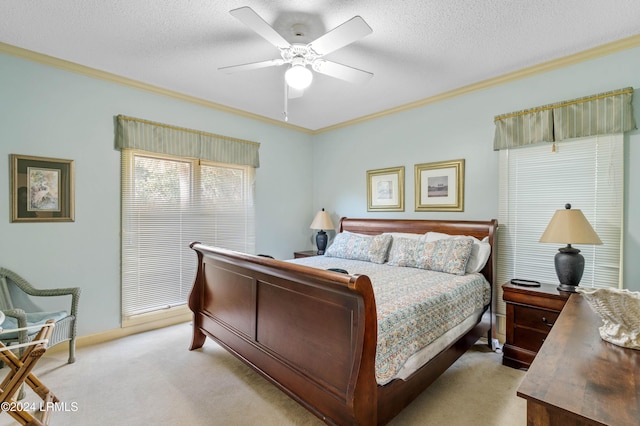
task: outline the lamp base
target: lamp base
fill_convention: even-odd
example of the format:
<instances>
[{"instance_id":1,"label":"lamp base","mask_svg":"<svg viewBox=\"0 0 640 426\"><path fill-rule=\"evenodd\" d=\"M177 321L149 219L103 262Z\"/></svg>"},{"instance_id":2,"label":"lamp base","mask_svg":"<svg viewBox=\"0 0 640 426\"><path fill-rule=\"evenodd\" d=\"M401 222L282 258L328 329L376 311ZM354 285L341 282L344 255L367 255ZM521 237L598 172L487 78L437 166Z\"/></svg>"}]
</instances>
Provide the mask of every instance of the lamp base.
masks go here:
<instances>
[{"instance_id":1,"label":"lamp base","mask_svg":"<svg viewBox=\"0 0 640 426\"><path fill-rule=\"evenodd\" d=\"M317 254L320 255L324 255L328 240L328 237L325 231L321 230L317 233L316 240L316 244L318 249Z\"/></svg>"},{"instance_id":2,"label":"lamp base","mask_svg":"<svg viewBox=\"0 0 640 426\"><path fill-rule=\"evenodd\" d=\"M585 265L584 258L580 253L580 250L572 247L569 243L567 246L559 249L554 258L556 273L560 283L558 290L570 292L576 292L575 288L578 286L583 274Z\"/></svg>"},{"instance_id":3,"label":"lamp base","mask_svg":"<svg viewBox=\"0 0 640 426\"><path fill-rule=\"evenodd\" d=\"M565 284L559 284L561 285L557 286L557 290L565 292L577 293L576 288L578 286L574 286Z\"/></svg>"}]
</instances>

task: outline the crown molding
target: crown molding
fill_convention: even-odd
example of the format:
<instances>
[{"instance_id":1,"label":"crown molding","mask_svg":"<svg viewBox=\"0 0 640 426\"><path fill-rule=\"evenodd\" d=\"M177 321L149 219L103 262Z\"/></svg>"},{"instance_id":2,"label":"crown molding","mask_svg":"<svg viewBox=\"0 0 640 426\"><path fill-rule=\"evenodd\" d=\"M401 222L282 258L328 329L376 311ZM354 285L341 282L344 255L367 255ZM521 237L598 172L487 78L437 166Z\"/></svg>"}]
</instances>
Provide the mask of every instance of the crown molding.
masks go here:
<instances>
[{"instance_id":1,"label":"crown molding","mask_svg":"<svg viewBox=\"0 0 640 426\"><path fill-rule=\"evenodd\" d=\"M447 100L453 98L500 85L576 64L640 46L640 34L639 34L577 53L529 67L513 72L465 86L410 103L361 117L314 131L313 134L319 134L346 127L387 116Z\"/></svg>"},{"instance_id":2,"label":"crown molding","mask_svg":"<svg viewBox=\"0 0 640 426\"><path fill-rule=\"evenodd\" d=\"M311 130L298 126L293 125L269 118L205 100L192 96L173 91L135 80L68 61L43 54L0 42L0 53L3 53L42 64L78 74L129 87L155 94L172 98L200 106L217 110L255 120L305 133L312 133Z\"/></svg>"},{"instance_id":3,"label":"crown molding","mask_svg":"<svg viewBox=\"0 0 640 426\"><path fill-rule=\"evenodd\" d=\"M457 97L561 68L576 64L640 46L640 34L599 46L580 52L472 84L406 104L316 130L309 129L293 125L269 118L173 91L71 62L0 42L0 52L75 73L149 92L205 107L252 119L304 133L313 135L320 134L413 109L440 102Z\"/></svg>"}]
</instances>

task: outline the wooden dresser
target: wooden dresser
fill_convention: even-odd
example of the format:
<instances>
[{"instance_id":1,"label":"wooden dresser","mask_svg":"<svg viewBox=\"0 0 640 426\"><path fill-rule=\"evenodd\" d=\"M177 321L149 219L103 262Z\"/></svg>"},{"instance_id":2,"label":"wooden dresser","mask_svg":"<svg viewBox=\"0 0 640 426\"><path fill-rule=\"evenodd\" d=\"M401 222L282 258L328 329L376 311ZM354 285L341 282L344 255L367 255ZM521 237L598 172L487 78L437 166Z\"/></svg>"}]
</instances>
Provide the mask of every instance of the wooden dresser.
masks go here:
<instances>
[{"instance_id":1,"label":"wooden dresser","mask_svg":"<svg viewBox=\"0 0 640 426\"><path fill-rule=\"evenodd\" d=\"M508 283L503 286L503 299L506 303L506 339L503 349L503 364L514 368L527 369L535 357L563 308L566 301L571 293L557 291L557 285L543 284L539 287L523 287Z\"/></svg>"},{"instance_id":2,"label":"wooden dresser","mask_svg":"<svg viewBox=\"0 0 640 426\"><path fill-rule=\"evenodd\" d=\"M601 319L591 308L586 300L579 294L572 294L520 385L517 395L527 400L527 425L560 425L564 426L591 425L613 425L617 426L640 425L640 351L617 346L601 340L598 329L602 324Z\"/></svg>"}]
</instances>

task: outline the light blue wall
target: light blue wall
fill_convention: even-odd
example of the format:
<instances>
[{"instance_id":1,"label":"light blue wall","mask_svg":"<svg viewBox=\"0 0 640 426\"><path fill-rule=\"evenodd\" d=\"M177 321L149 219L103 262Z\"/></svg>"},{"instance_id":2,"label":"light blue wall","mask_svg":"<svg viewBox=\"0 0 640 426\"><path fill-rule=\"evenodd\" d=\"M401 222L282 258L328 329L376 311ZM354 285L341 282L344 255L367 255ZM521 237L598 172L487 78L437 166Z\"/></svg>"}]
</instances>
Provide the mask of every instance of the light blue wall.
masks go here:
<instances>
[{"instance_id":1,"label":"light blue wall","mask_svg":"<svg viewBox=\"0 0 640 426\"><path fill-rule=\"evenodd\" d=\"M640 88L640 47L389 116L314 136L273 125L56 69L0 53L0 157L5 158L0 175L0 264L45 287L77 285L82 287L80 334L85 335L120 327L120 156L114 147L114 116L122 114L259 142L261 166L257 171L257 251L288 259L294 250L311 249L313 233L308 228L315 212L324 206L336 221L340 216L363 217L487 219L497 217L498 189L498 156L492 149L494 115L629 86ZM72 223L9 223L9 157L11 153L73 159L76 165L76 221ZM465 211L460 213L414 213L413 164L461 158L466 160ZM634 131L625 135L625 204L624 279L626 288L640 290L640 170L640 132ZM369 213L366 209L366 170L400 166L406 167L405 213ZM640 102L635 92L634 107L639 118Z\"/></svg>"},{"instance_id":2,"label":"light blue wall","mask_svg":"<svg viewBox=\"0 0 640 426\"><path fill-rule=\"evenodd\" d=\"M314 216L311 190L312 139L310 135L146 92L68 72L0 53L0 156L3 160L0 169L0 265L18 272L34 284L43 287L82 286L79 333L85 335L120 327L120 153L114 149L114 117L119 114L260 142L261 167L256 171L257 252L271 254L279 258L291 258L294 250L308 248L312 231L307 228ZM75 160L76 173L75 190L75 223L10 223L9 154L31 155Z\"/></svg>"},{"instance_id":3,"label":"light blue wall","mask_svg":"<svg viewBox=\"0 0 640 426\"><path fill-rule=\"evenodd\" d=\"M316 209L324 206L336 219L342 216L359 217L425 218L433 219L452 218L482 220L498 217L498 153L493 151L494 117L505 113L631 86L638 90L640 86L640 47L493 87L397 114L317 135L314 140L314 163L326 165L323 169L316 169L314 181L314 201ZM465 158L465 212L452 213L414 212L414 164L459 159ZM624 238L624 286L633 290L640 290L640 163L640 134L637 130L625 134L625 201L624 217L626 232ZM405 213L367 213L366 182L366 170L405 166ZM640 93L634 92L634 104L636 120L640 125ZM424 80L428 85L428 72Z\"/></svg>"}]
</instances>

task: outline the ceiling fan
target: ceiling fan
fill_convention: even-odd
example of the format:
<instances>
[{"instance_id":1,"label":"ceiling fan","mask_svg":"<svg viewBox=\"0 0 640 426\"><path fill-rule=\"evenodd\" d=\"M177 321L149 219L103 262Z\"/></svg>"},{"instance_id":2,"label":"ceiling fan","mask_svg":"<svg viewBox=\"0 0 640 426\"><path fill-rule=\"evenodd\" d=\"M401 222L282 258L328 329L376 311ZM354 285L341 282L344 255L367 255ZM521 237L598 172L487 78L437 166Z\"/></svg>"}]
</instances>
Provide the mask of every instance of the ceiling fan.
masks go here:
<instances>
[{"instance_id":1,"label":"ceiling fan","mask_svg":"<svg viewBox=\"0 0 640 426\"><path fill-rule=\"evenodd\" d=\"M313 76L312 70L318 73L353 83L364 83L372 77L372 73L324 59L323 57L330 53L356 41L373 31L360 15L354 17L309 43L290 43L257 14L253 9L247 6L232 10L230 14L242 22L280 50L280 58L232 66L222 67L218 69L227 73L231 73L287 64L290 66L285 73L285 122L287 118L287 99L301 97L304 91L311 83Z\"/></svg>"}]
</instances>

